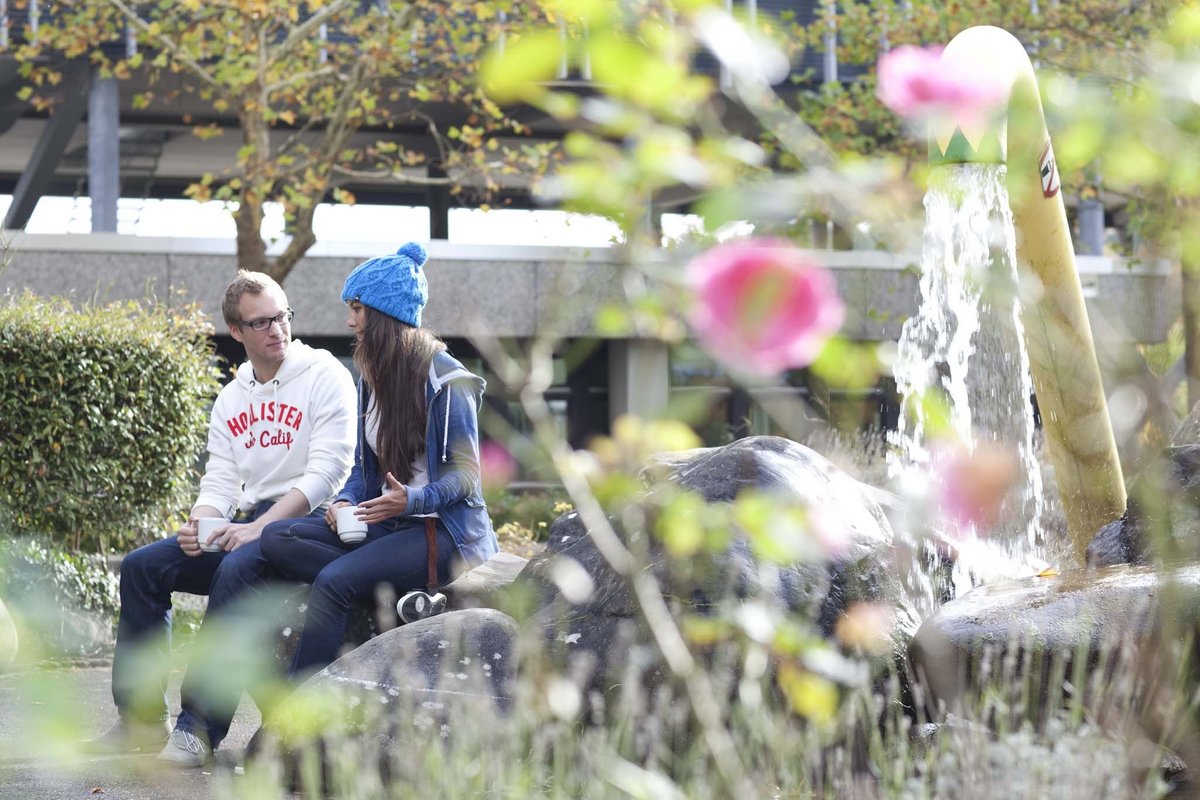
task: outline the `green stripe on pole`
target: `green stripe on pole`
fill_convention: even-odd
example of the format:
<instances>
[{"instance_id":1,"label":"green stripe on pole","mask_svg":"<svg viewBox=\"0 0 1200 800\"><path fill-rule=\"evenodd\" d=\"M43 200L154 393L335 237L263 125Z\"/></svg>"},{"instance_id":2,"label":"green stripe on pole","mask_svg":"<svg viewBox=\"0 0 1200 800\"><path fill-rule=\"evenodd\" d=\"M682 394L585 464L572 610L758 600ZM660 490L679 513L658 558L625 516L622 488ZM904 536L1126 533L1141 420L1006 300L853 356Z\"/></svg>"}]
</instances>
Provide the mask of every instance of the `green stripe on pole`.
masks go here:
<instances>
[{"instance_id":1,"label":"green stripe on pole","mask_svg":"<svg viewBox=\"0 0 1200 800\"><path fill-rule=\"evenodd\" d=\"M1005 163L1006 159L1003 146L997 133L993 129L985 134L976 148L972 145L960 128L956 128L943 152L932 137L929 141L929 161L931 165L959 163Z\"/></svg>"}]
</instances>

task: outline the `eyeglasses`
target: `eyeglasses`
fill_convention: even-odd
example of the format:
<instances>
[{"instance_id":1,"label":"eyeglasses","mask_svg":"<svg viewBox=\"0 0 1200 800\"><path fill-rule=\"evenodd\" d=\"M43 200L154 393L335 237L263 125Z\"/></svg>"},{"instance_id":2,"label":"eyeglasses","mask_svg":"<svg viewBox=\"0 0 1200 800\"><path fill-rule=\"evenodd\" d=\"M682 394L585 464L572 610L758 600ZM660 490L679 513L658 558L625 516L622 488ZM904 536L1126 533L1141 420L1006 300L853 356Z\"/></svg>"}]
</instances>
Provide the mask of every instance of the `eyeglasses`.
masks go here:
<instances>
[{"instance_id":1,"label":"eyeglasses","mask_svg":"<svg viewBox=\"0 0 1200 800\"><path fill-rule=\"evenodd\" d=\"M296 312L289 308L275 316L256 319L249 321L238 321L238 326L247 327L257 332L262 332L268 330L272 324L277 324L281 327L290 323L294 317Z\"/></svg>"}]
</instances>

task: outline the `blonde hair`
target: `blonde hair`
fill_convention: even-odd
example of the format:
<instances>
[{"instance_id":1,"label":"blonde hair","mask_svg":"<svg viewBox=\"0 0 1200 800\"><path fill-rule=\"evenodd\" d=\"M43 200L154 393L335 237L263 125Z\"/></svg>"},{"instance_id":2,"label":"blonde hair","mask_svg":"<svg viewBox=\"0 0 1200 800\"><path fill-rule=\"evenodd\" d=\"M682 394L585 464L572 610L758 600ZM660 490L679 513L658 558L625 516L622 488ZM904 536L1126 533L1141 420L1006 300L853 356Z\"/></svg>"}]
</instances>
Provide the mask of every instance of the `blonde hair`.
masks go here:
<instances>
[{"instance_id":1,"label":"blonde hair","mask_svg":"<svg viewBox=\"0 0 1200 800\"><path fill-rule=\"evenodd\" d=\"M222 312L225 322L231 327L240 322L239 311L240 300L244 294L260 295L273 289L277 291L286 298L282 288L273 278L264 273L253 271L239 270L233 281L227 286L222 303Z\"/></svg>"}]
</instances>

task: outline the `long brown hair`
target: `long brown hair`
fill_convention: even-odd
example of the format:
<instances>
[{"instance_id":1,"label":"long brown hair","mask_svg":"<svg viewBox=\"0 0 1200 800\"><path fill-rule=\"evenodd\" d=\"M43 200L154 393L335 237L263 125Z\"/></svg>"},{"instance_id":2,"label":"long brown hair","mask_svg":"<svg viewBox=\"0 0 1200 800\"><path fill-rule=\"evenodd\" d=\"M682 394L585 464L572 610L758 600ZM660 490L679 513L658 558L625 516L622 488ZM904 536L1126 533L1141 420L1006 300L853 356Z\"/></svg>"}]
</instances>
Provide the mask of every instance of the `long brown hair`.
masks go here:
<instances>
[{"instance_id":1,"label":"long brown hair","mask_svg":"<svg viewBox=\"0 0 1200 800\"><path fill-rule=\"evenodd\" d=\"M430 365L435 354L446 349L445 344L428 330L411 326L364 305L364 320L361 339L356 342L353 352L354 362L373 395L378 415L377 451L382 474L390 471L402 484L412 479L412 463L424 452L427 416L426 389Z\"/></svg>"}]
</instances>

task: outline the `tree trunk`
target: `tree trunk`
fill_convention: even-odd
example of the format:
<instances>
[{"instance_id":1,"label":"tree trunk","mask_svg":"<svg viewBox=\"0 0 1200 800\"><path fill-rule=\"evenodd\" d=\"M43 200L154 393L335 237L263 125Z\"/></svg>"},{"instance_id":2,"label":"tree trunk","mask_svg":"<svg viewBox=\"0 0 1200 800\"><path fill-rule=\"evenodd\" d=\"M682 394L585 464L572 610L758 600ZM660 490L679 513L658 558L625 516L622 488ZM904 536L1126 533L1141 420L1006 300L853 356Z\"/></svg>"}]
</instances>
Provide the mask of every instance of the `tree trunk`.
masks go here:
<instances>
[{"instance_id":1,"label":"tree trunk","mask_svg":"<svg viewBox=\"0 0 1200 800\"><path fill-rule=\"evenodd\" d=\"M316 208L315 203L305 208L299 209L292 224L289 229L290 240L284 251L276 258L267 271L276 280L282 284L293 268L317 240L312 227Z\"/></svg>"},{"instance_id":2,"label":"tree trunk","mask_svg":"<svg viewBox=\"0 0 1200 800\"><path fill-rule=\"evenodd\" d=\"M242 269L269 273L266 252L266 244L262 238L261 229L263 218L263 199L243 191L235 215L238 267Z\"/></svg>"},{"instance_id":3,"label":"tree trunk","mask_svg":"<svg viewBox=\"0 0 1200 800\"><path fill-rule=\"evenodd\" d=\"M264 205L270 194L270 184L262 179L269 171L270 148L269 127L260 114L244 111L238 115L243 134L244 149L248 154L243 164L242 187L238 195L239 205L234 215L236 227L238 266L242 269L270 273L266 254L267 246L262 237L262 224L264 216Z\"/></svg>"},{"instance_id":4,"label":"tree trunk","mask_svg":"<svg viewBox=\"0 0 1200 800\"><path fill-rule=\"evenodd\" d=\"M1187 386L1188 406L1193 408L1200 399L1200 253L1185 247L1181 260L1182 286L1182 314L1184 327L1185 361Z\"/></svg>"}]
</instances>

